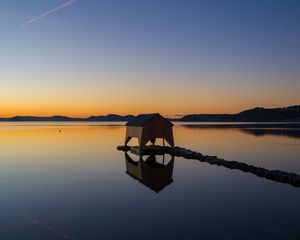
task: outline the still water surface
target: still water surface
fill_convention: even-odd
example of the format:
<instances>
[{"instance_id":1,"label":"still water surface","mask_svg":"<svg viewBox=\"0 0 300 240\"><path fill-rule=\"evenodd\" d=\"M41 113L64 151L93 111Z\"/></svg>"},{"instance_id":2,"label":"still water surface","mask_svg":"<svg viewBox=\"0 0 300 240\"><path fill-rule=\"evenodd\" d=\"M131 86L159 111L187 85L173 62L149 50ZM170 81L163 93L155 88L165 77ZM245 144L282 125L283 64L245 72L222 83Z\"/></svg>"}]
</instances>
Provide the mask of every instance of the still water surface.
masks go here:
<instances>
[{"instance_id":1,"label":"still water surface","mask_svg":"<svg viewBox=\"0 0 300 240\"><path fill-rule=\"evenodd\" d=\"M87 239L300 239L300 188L271 181L246 173L192 160L177 158L173 160L170 156L143 157L144 179L139 179L137 168L140 164L137 156L117 151L115 146L122 145L126 127L119 124L95 123L91 124L83 123L0 123L0 240L28 239L32 240ZM271 128L265 129L245 128L221 128L205 127L196 124L188 125L177 124L174 128L175 141L176 145L199 151L204 154L213 155L230 160L234 160L267 168L294 172L300 175L300 129ZM161 183L152 181L162 174L166 174ZM158 170L163 162L165 170Z\"/></svg>"}]
</instances>

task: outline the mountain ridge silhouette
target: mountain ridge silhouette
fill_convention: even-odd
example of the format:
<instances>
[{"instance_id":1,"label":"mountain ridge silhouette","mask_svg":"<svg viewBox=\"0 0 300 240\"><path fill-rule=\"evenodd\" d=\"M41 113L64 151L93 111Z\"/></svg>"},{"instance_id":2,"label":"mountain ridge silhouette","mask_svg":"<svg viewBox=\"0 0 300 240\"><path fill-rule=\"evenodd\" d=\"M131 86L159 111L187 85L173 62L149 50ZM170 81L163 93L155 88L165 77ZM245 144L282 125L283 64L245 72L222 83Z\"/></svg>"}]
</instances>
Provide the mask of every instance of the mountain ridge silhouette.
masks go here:
<instances>
[{"instance_id":1,"label":"mountain ridge silhouette","mask_svg":"<svg viewBox=\"0 0 300 240\"><path fill-rule=\"evenodd\" d=\"M279 108L268 108L258 107L242 111L236 114L192 114L184 115L183 117L174 119L169 118L169 120L175 121L186 122L300 122L300 105L291 106ZM86 118L77 118L57 115L53 116L16 116L8 118L0 118L0 121L13 121L17 122L36 121L54 121L58 122L77 121L90 122L101 121L114 122L118 121L122 122L124 121L128 121L135 117L134 115L127 115L110 114L106 115L91 116Z\"/></svg>"}]
</instances>

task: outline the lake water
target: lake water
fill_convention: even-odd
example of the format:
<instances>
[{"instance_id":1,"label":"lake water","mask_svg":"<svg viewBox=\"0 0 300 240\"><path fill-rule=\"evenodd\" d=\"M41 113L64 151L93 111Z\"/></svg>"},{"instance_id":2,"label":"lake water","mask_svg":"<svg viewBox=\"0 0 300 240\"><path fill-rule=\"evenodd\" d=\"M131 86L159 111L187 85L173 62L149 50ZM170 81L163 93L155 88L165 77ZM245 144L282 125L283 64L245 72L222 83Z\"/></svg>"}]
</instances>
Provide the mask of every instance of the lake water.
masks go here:
<instances>
[{"instance_id":1,"label":"lake water","mask_svg":"<svg viewBox=\"0 0 300 240\"><path fill-rule=\"evenodd\" d=\"M125 129L122 123L43 123L0 123L0 240L28 239L32 240L87 239L235 239L300 239L300 188L272 181L250 174L193 160L178 158L172 159L169 155L145 157L140 163L137 156L117 151L116 147L123 144ZM185 147L209 155L214 155L229 160L234 160L270 169L277 169L300 174L300 129L280 127L275 127L264 129L252 127L207 127L202 124L176 125L174 128L175 142L177 146ZM139 171L141 166L143 177Z\"/></svg>"}]
</instances>

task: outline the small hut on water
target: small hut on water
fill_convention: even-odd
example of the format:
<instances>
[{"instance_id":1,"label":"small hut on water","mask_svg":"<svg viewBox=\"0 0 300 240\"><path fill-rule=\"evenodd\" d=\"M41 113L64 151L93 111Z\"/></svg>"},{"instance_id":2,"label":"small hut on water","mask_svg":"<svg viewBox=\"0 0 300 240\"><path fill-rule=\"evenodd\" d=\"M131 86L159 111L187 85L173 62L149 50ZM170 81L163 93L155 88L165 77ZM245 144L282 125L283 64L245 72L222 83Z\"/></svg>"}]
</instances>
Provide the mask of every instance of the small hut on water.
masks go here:
<instances>
[{"instance_id":1,"label":"small hut on water","mask_svg":"<svg viewBox=\"0 0 300 240\"><path fill-rule=\"evenodd\" d=\"M171 147L174 147L173 128L173 124L167 119L162 116L158 113L152 114L142 114L135 117L131 120L127 122L126 126L127 126L126 130L125 145L127 146L128 142L133 138L137 138L139 143L139 147L142 148L147 144L148 140L154 145L157 138L163 138L163 146L165 139Z\"/></svg>"}]
</instances>

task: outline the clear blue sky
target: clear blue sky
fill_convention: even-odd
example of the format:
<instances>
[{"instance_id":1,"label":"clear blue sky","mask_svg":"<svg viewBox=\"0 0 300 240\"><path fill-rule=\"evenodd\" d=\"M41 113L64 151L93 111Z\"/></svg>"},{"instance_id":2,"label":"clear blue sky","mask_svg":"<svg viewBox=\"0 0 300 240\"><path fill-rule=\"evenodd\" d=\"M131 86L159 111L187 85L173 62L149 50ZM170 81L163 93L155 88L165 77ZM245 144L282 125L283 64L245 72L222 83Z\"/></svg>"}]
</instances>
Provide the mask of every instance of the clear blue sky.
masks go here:
<instances>
[{"instance_id":1,"label":"clear blue sky","mask_svg":"<svg viewBox=\"0 0 300 240\"><path fill-rule=\"evenodd\" d=\"M102 1L78 0L61 9L22 27L27 21L61 5L68 1L56 0L2 0L0 4L0 54L1 107L0 116L22 114L48 115L57 114L84 116L93 114L118 113L159 112L167 115L193 113L237 112L245 108L259 106L273 107L300 103L300 1L282 0L239 1L163 0L108 0Z\"/></svg>"}]
</instances>

